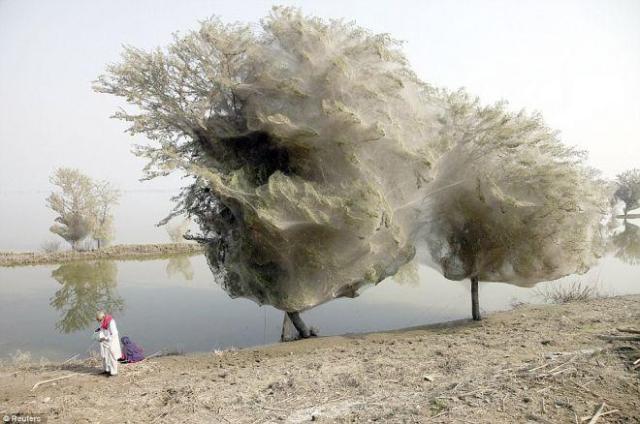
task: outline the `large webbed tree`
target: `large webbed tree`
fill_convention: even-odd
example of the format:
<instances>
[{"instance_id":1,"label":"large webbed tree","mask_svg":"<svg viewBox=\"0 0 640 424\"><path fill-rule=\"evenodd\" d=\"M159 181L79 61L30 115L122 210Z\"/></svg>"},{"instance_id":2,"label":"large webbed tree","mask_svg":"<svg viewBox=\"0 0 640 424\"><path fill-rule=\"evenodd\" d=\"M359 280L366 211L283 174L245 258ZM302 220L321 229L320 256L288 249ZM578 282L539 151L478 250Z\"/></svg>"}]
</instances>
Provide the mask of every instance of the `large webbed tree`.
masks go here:
<instances>
[{"instance_id":1,"label":"large webbed tree","mask_svg":"<svg viewBox=\"0 0 640 424\"><path fill-rule=\"evenodd\" d=\"M180 168L196 178L180 197L178 210L193 215L203 232L199 240L208 243L207 256L220 281L232 296L245 296L290 312L304 310L339 296L353 296L362 284L379 282L413 257L414 251L406 225L412 220L410 209L394 210L398 203L415 200L426 194L430 165L446 146L431 145L429 135L437 132L433 124L441 107L427 101L434 91L415 77L398 48L399 44L386 35L374 35L351 24L307 18L291 9L278 9L262 23L264 32L256 35L245 25L224 25L215 19L204 22L199 30L175 39L166 51L145 52L127 47L121 64L114 65L96 82L96 90L121 96L137 107L133 112L119 112L115 116L131 123L130 133L144 133L153 143L136 151L150 160L146 170L149 178Z\"/></svg>"},{"instance_id":2,"label":"large webbed tree","mask_svg":"<svg viewBox=\"0 0 640 424\"><path fill-rule=\"evenodd\" d=\"M501 107L482 108L461 94L438 90L417 79L400 49L400 43L385 34L374 34L351 23L306 17L295 9L277 8L261 22L260 32L242 24L225 25L215 19L204 21L198 30L177 37L165 50L145 51L127 46L122 60L96 81L95 90L124 98L133 108L114 115L130 124L129 133L145 135L151 143L137 148L138 155L148 158L147 177L152 178L180 169L193 177L193 183L181 192L173 215L184 213L194 218L203 233L193 238L205 243L208 260L216 277L231 296L243 296L288 311L302 336L309 333L297 313L339 296L355 296L360 287L392 276L422 248L448 278L486 277L535 281L583 270L597 256L599 199L593 176L582 164L579 153L563 146L538 118L507 114ZM558 232L544 239L550 227Z\"/></svg>"}]
</instances>

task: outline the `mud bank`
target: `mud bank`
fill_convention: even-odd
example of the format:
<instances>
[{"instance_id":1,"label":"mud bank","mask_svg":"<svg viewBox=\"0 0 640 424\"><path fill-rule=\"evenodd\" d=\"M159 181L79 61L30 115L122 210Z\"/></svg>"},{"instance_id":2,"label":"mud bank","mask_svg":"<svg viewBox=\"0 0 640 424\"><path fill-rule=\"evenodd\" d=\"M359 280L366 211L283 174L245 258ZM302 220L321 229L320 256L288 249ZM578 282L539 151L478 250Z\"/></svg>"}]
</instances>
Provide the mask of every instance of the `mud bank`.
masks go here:
<instances>
[{"instance_id":1,"label":"mud bank","mask_svg":"<svg viewBox=\"0 0 640 424\"><path fill-rule=\"evenodd\" d=\"M0 265L5 267L53 264L63 263L81 260L142 260L162 258L169 255L182 254L198 254L202 252L201 246L194 243L166 243L164 244L139 244L117 245L107 247L99 250L85 251L65 251L48 253L32 252L0 252Z\"/></svg>"},{"instance_id":2,"label":"mud bank","mask_svg":"<svg viewBox=\"0 0 640 424\"><path fill-rule=\"evenodd\" d=\"M598 423L640 421L640 368L633 364L640 356L640 335L622 331L640 327L640 295L599 299L557 306L524 306L512 311L493 314L480 322L469 321L390 332L317 338L250 349L152 358L141 363L122 366L119 377L97 376L97 360L63 364L5 365L0 370L0 413L35 412L44 414L50 422L156 422L171 423L194 422L224 423L229 422L460 422L479 423L536 422L547 423L586 422L599 410ZM39 382L60 378L32 388ZM622 338L608 340L606 335Z\"/></svg>"}]
</instances>

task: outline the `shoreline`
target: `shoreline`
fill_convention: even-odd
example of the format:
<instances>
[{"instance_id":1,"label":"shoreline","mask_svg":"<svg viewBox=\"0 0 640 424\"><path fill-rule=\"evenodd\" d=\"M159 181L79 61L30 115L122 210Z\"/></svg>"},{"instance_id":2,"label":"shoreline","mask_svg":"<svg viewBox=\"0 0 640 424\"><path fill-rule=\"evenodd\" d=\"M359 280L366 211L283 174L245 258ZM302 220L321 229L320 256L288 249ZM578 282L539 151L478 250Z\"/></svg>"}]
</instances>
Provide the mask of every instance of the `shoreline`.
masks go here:
<instances>
[{"instance_id":1,"label":"shoreline","mask_svg":"<svg viewBox=\"0 0 640 424\"><path fill-rule=\"evenodd\" d=\"M203 247L195 243L155 243L151 244L126 244L109 246L98 250L84 251L64 251L47 253L43 252L0 252L0 267L7 267L28 266L58 264L76 261L91 260L145 260L160 259L169 255L194 255L202 253Z\"/></svg>"},{"instance_id":2,"label":"shoreline","mask_svg":"<svg viewBox=\"0 0 640 424\"><path fill-rule=\"evenodd\" d=\"M464 422L485 423L518 422L578 422L602 409L599 423L640 421L640 368L633 364L640 356L640 334L619 332L640 326L640 295L629 295L557 305L525 305L510 311L492 313L479 322L462 321L384 332L323 337L228 351L154 357L139 363L121 366L119 375L113 379L98 375L98 361L94 359L57 364L0 366L0 413L28 412L45 414L49 422L213 422L428 422Z\"/></svg>"}]
</instances>

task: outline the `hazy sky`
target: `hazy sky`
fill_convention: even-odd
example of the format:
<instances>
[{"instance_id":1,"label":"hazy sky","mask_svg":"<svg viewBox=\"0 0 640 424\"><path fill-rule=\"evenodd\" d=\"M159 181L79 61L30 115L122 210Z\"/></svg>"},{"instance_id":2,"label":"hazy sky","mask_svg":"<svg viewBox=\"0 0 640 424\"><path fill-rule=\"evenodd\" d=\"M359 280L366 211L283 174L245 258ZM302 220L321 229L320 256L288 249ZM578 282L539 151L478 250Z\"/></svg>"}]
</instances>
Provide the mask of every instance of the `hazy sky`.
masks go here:
<instances>
[{"instance_id":1,"label":"hazy sky","mask_svg":"<svg viewBox=\"0 0 640 424\"><path fill-rule=\"evenodd\" d=\"M129 153L133 138L123 133L124 124L108 118L121 103L112 97L91 92L91 83L109 62L117 61L123 43L148 48L165 45L173 32L195 28L199 20L215 14L227 21L257 22L275 4L299 5L304 12L325 17L344 17L377 32L387 32L406 42L405 50L417 74L425 81L450 88L464 87L487 103L506 98L514 109L540 110L551 127L560 130L563 141L589 151L591 163L610 177L627 168L640 167L640 0L508 1L430 1L257 1L178 0L172 1L0 0L0 192L49 190L48 177L57 166L76 166L94 177L108 179L127 190L174 188L181 184L175 179L139 184L143 162ZM0 218L8 205L0 204Z\"/></svg>"}]
</instances>

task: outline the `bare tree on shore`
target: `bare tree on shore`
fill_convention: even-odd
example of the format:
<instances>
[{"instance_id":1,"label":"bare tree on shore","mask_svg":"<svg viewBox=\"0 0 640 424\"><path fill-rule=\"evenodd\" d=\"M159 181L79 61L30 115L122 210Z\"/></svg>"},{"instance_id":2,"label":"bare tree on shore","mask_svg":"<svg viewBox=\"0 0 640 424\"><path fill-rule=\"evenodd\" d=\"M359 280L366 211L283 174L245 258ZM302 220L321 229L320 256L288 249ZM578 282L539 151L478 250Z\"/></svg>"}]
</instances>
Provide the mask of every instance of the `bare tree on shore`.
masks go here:
<instances>
[{"instance_id":1,"label":"bare tree on shore","mask_svg":"<svg viewBox=\"0 0 640 424\"><path fill-rule=\"evenodd\" d=\"M94 187L94 192L96 208L94 218L94 225L92 237L96 242L98 250L113 239L114 233L112 209L114 206L118 205L121 194L111 183L104 181L98 181Z\"/></svg>"}]
</instances>

